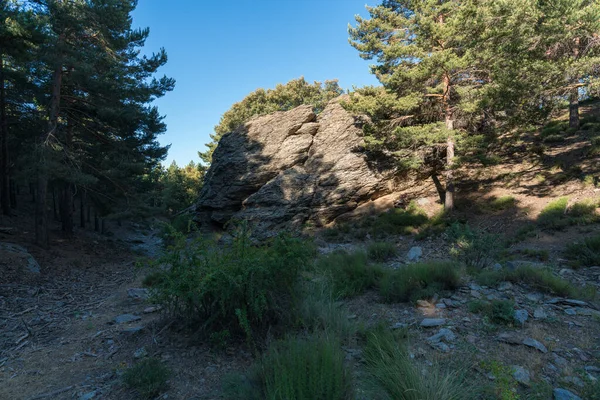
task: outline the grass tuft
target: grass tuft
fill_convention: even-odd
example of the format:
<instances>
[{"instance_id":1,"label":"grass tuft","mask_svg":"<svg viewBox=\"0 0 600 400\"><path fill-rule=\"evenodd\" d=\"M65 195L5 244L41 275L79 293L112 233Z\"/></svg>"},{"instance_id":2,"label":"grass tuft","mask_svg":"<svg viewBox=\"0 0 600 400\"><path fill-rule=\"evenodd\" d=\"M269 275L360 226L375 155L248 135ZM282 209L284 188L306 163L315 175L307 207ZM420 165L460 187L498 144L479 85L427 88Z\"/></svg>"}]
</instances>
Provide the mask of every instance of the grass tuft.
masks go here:
<instances>
[{"instance_id":1,"label":"grass tuft","mask_svg":"<svg viewBox=\"0 0 600 400\"><path fill-rule=\"evenodd\" d=\"M145 398L153 398L157 396L166 388L168 379L170 375L170 370L158 360L154 358L149 358L141 361L132 367L125 371L123 377L125 384L129 387L138 391L141 396Z\"/></svg>"},{"instance_id":2,"label":"grass tuft","mask_svg":"<svg viewBox=\"0 0 600 400\"><path fill-rule=\"evenodd\" d=\"M565 252L566 257L570 260L574 262L575 265L580 266L595 266L600 265L600 235L587 238L582 242L576 242L568 245Z\"/></svg>"},{"instance_id":3,"label":"grass tuft","mask_svg":"<svg viewBox=\"0 0 600 400\"><path fill-rule=\"evenodd\" d=\"M489 302L478 301L472 301L468 306L470 312L484 315L491 322L499 324L504 324L508 325L514 323L514 308L515 304L513 301L501 300L493 300Z\"/></svg>"},{"instance_id":4,"label":"grass tuft","mask_svg":"<svg viewBox=\"0 0 600 400\"><path fill-rule=\"evenodd\" d=\"M460 282L459 266L451 262L431 262L429 263L420 263L408 265L396 270L388 270L382 277L380 283L380 292L383 298L387 302L397 302L414 301L430 297L442 290L451 290L457 288Z\"/></svg>"},{"instance_id":5,"label":"grass tuft","mask_svg":"<svg viewBox=\"0 0 600 400\"><path fill-rule=\"evenodd\" d=\"M563 197L549 203L541 212L537 220L539 226L544 229L561 230L569 226L576 225L586 225L600 221L600 216L595 212L599 205L597 201L586 200L575 203L570 207L568 207L568 197Z\"/></svg>"},{"instance_id":6,"label":"grass tuft","mask_svg":"<svg viewBox=\"0 0 600 400\"><path fill-rule=\"evenodd\" d=\"M367 255L364 251L360 251L349 253L342 251L337 251L321 257L317 260L317 271L324 274L331 282L334 294L338 298L350 297L362 294L367 290L375 287L378 281L383 274L383 268L378 265L369 264Z\"/></svg>"},{"instance_id":7,"label":"grass tuft","mask_svg":"<svg viewBox=\"0 0 600 400\"><path fill-rule=\"evenodd\" d=\"M396 246L392 243L386 242L373 242L368 245L367 250L368 257L372 260L378 262L382 262L394 257L397 255L397 250Z\"/></svg>"}]
</instances>

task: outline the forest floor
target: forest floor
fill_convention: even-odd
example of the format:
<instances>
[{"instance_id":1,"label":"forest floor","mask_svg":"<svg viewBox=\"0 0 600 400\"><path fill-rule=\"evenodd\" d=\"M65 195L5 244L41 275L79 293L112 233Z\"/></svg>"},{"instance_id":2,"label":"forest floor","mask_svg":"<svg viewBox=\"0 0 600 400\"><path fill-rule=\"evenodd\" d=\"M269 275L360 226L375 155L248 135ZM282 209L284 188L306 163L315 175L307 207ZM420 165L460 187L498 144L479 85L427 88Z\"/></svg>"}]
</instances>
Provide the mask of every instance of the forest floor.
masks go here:
<instances>
[{"instance_id":1,"label":"forest floor","mask_svg":"<svg viewBox=\"0 0 600 400\"><path fill-rule=\"evenodd\" d=\"M74 238L63 238L56 222L51 233L52 242L49 251L33 245L33 223L26 203L11 217L0 218L0 229L0 242L24 246L42 267L40 273L24 271L22 256L0 251L0 400L65 399L136 399L136 393L124 386L121 376L127 368L149 355L162 361L172 372L168 389L159 399L221 399L221 379L228 373L246 371L255 359L245 346L216 349L181 328L146 299L141 283L145 272L135 267L136 262L156 253L160 247L156 220L142 224L124 223L124 227L110 226L110 236L79 228ZM599 395L590 392L600 377L600 304L597 297L583 300L558 297L520 283L504 283L491 288L477 283L471 276L464 276L458 290L416 303L384 304L375 291L344 301L352 319L369 326L382 323L407 329L410 335L410 353L422 365L444 364L470 366L470 378L496 385L500 380L486 366L498 364L524 374L508 377L515 386L509 389L512 398L551 399L553 388L565 388L585 399L597 399ZM575 134L558 143L547 143L537 156L531 153L531 145L542 142L533 132L529 142L511 143L501 164L465 168L460 175L458 212L473 228L515 239L524 227L535 226L506 249L503 263L543 265L576 287L587 286L600 290L600 265L574 269L563 256L567 245L600 234L600 224L573 225L559 231L535 228L536 220L543 208L559 197L568 196L570 205L584 200L600 200L600 158L588 156L589 140L584 134ZM422 261L450 259L449 238L443 233L419 240L413 235L387 237L399 254L385 263L395 269L409 263L406 255L412 247L422 248ZM472 309L474 302L512 299L516 309L528 312L524 324L496 325ZM369 240L356 234L361 228L357 225L333 241L319 234L316 240L322 254L337 249L363 249ZM433 185L426 184L407 191L431 216L440 211ZM507 195L515 199L510 207L491 211L486 205ZM361 348L345 347L348 362L358 366L362 363ZM431 338L444 327L454 334L441 340ZM439 319L439 325L424 328L422 321L427 318ZM502 398L501 387L487 398Z\"/></svg>"}]
</instances>

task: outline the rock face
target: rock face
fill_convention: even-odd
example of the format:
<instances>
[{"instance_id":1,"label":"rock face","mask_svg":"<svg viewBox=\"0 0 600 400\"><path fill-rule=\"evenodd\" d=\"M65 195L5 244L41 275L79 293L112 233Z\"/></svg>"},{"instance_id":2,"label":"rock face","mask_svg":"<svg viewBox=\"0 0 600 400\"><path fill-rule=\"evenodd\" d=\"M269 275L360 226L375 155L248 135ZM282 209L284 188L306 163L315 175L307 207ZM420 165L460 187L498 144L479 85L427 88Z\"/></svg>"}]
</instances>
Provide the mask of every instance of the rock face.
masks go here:
<instances>
[{"instance_id":1,"label":"rock face","mask_svg":"<svg viewBox=\"0 0 600 400\"><path fill-rule=\"evenodd\" d=\"M249 220L256 236L267 237L283 229L299 229L307 220L320 227L363 204L392 192L392 179L379 173L369 165L365 156L359 149L364 145L360 128L356 126L354 118L344 110L338 102L332 101L318 117L309 106L301 106L286 112L279 112L253 119L237 130L223 136L213 155L213 161L207 175L196 206L198 222L222 225L231 220Z\"/></svg>"}]
</instances>

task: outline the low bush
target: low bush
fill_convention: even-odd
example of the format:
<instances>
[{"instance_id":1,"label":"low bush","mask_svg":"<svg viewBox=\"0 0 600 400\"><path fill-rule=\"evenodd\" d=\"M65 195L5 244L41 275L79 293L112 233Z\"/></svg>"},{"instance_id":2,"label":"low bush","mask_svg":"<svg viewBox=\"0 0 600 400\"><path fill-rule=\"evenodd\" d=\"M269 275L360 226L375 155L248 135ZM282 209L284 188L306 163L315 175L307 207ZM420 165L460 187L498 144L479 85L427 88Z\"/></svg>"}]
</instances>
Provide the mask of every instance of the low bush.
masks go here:
<instances>
[{"instance_id":1,"label":"low bush","mask_svg":"<svg viewBox=\"0 0 600 400\"><path fill-rule=\"evenodd\" d=\"M368 257L372 260L378 262L382 262L394 257L397 255L397 250L396 246L392 243L386 242L373 242L368 245L367 250Z\"/></svg>"},{"instance_id":2,"label":"low bush","mask_svg":"<svg viewBox=\"0 0 600 400\"><path fill-rule=\"evenodd\" d=\"M521 249L523 250L519 250L519 253L527 257L535 259L541 261L548 261L549 259L549 253L547 250L529 249Z\"/></svg>"},{"instance_id":3,"label":"low bush","mask_svg":"<svg viewBox=\"0 0 600 400\"><path fill-rule=\"evenodd\" d=\"M364 353L365 360L369 374L375 385L381 387L387 398L401 400L464 400L475 398L472 389L465 383L463 371L443 371L437 364L429 368L425 374L420 367L414 363L404 345L397 340L393 333L380 327L367 333L367 341Z\"/></svg>"},{"instance_id":4,"label":"low bush","mask_svg":"<svg viewBox=\"0 0 600 400\"><path fill-rule=\"evenodd\" d=\"M515 302L504 300L492 300L491 302L475 301L469 303L469 311L473 313L482 314L491 322L499 324L512 324L514 321L514 310Z\"/></svg>"},{"instance_id":5,"label":"low bush","mask_svg":"<svg viewBox=\"0 0 600 400\"><path fill-rule=\"evenodd\" d=\"M483 362L481 366L485 370L492 376L494 377L494 381L491 387L491 393L485 393L483 398L492 398L502 400L519 400L520 398L517 388L518 387L518 383L513 376L514 372L514 369L498 362L494 360L495 361Z\"/></svg>"},{"instance_id":6,"label":"low bush","mask_svg":"<svg viewBox=\"0 0 600 400\"><path fill-rule=\"evenodd\" d=\"M448 232L448 236L453 243L451 250L451 254L466 265L470 269L480 270L490 265L496 258L502 249L501 242L498 236L472 230L467 224L454 223L450 228Z\"/></svg>"},{"instance_id":7,"label":"low bush","mask_svg":"<svg viewBox=\"0 0 600 400\"><path fill-rule=\"evenodd\" d=\"M432 262L426 263L411 264L396 270L390 270L383 274L379 286L381 295L386 302L397 302L414 301L430 297L442 290L451 290L457 288L460 282L459 266L454 263L448 262Z\"/></svg>"},{"instance_id":8,"label":"low bush","mask_svg":"<svg viewBox=\"0 0 600 400\"><path fill-rule=\"evenodd\" d=\"M503 197L496 198L484 204L484 208L488 208L494 211L502 211L516 207L517 200L512 196L501 196Z\"/></svg>"},{"instance_id":9,"label":"low bush","mask_svg":"<svg viewBox=\"0 0 600 400\"><path fill-rule=\"evenodd\" d=\"M410 234L416 232L417 228L421 227L428 223L429 219L425 211L418 206L412 201L406 209L394 209L380 215L374 220L369 230L372 235L376 237L380 237L388 235Z\"/></svg>"},{"instance_id":10,"label":"low bush","mask_svg":"<svg viewBox=\"0 0 600 400\"><path fill-rule=\"evenodd\" d=\"M348 253L344 251L337 251L321 257L317 261L317 271L323 274L330 280L335 296L339 298L349 297L359 295L371 288L375 287L383 272L383 268L378 265L369 263L367 255L364 251L357 251L352 253Z\"/></svg>"},{"instance_id":11,"label":"low bush","mask_svg":"<svg viewBox=\"0 0 600 400\"><path fill-rule=\"evenodd\" d=\"M558 199L551 202L543 208L539 215L537 219L538 224L544 228L556 228L562 225L561 221L565 220L568 203L568 197L563 197Z\"/></svg>"},{"instance_id":12,"label":"low bush","mask_svg":"<svg viewBox=\"0 0 600 400\"><path fill-rule=\"evenodd\" d=\"M281 235L267 244L259 246L252 245L247 229L240 229L230 244L218 245L214 242L200 238L189 243L182 234L152 265L154 273L152 290L154 301L165 306L168 311L210 333L227 330L234 335L244 333L249 341L255 333L263 332L272 325L294 318L294 299L297 294L297 285L300 271L307 265L314 254L314 250L311 244L299 239Z\"/></svg>"},{"instance_id":13,"label":"low bush","mask_svg":"<svg viewBox=\"0 0 600 400\"><path fill-rule=\"evenodd\" d=\"M158 360L154 358L149 358L141 361L132 367L126 370L123 376L124 383L129 387L137 391L143 398L154 398L160 394L167 386L167 381L170 375L170 370Z\"/></svg>"},{"instance_id":14,"label":"low bush","mask_svg":"<svg viewBox=\"0 0 600 400\"><path fill-rule=\"evenodd\" d=\"M565 255L569 260L573 261L576 266L595 266L600 265L600 235L596 236L590 237L585 239L581 242L576 242L568 245L565 251Z\"/></svg>"},{"instance_id":15,"label":"low bush","mask_svg":"<svg viewBox=\"0 0 600 400\"><path fill-rule=\"evenodd\" d=\"M344 354L337 339L321 335L304 338L291 338L273 343L254 370L248 376L239 376L226 380L224 390L226 398L234 400L291 400L350 400L354 398L351 382L351 375L344 364Z\"/></svg>"}]
</instances>

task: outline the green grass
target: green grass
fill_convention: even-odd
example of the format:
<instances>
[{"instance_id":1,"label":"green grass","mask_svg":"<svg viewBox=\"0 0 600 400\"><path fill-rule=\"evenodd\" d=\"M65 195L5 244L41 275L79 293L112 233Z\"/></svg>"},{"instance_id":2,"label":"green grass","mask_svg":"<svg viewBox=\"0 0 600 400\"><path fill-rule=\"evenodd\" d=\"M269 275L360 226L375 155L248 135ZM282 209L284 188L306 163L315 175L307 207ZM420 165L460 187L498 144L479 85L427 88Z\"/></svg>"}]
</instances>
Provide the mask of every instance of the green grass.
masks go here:
<instances>
[{"instance_id":1,"label":"green grass","mask_svg":"<svg viewBox=\"0 0 600 400\"><path fill-rule=\"evenodd\" d=\"M566 256L569 260L573 261L576 266L596 266L600 265L600 235L596 235L585 239L581 242L576 242L568 245L565 251Z\"/></svg>"},{"instance_id":2,"label":"green grass","mask_svg":"<svg viewBox=\"0 0 600 400\"><path fill-rule=\"evenodd\" d=\"M465 264L468 269L480 270L490 265L497 257L503 249L503 243L498 236L479 231L473 230L466 224L453 223L448 232L448 235L452 243L451 254L460 261Z\"/></svg>"},{"instance_id":3,"label":"green grass","mask_svg":"<svg viewBox=\"0 0 600 400\"><path fill-rule=\"evenodd\" d=\"M369 230L375 237L380 237L388 235L405 235L415 233L419 227L426 225L428 223L429 219L424 210L419 207L414 203L412 203L405 209L394 209L380 215L374 220Z\"/></svg>"},{"instance_id":4,"label":"green grass","mask_svg":"<svg viewBox=\"0 0 600 400\"><path fill-rule=\"evenodd\" d=\"M321 257L317 260L316 267L317 271L327 277L331 282L334 295L339 298L351 297L362 294L367 290L376 286L378 281L383 274L383 268L378 265L369 263L367 253L363 251L357 251L352 253L348 253L343 251L337 251Z\"/></svg>"},{"instance_id":5,"label":"green grass","mask_svg":"<svg viewBox=\"0 0 600 400\"><path fill-rule=\"evenodd\" d=\"M490 373L494 378L494 380L489 393L484 394L484 398L488 399L509 400L519 400L520 398L517 390L518 382L514 379L513 374L514 370L510 367L504 365L499 362L494 360L495 361L483 362L482 364L482 368Z\"/></svg>"},{"instance_id":6,"label":"green grass","mask_svg":"<svg viewBox=\"0 0 600 400\"><path fill-rule=\"evenodd\" d=\"M458 287L460 280L460 266L455 263L449 262L431 262L423 263L411 264L395 270L390 270L383 274L379 284L380 293L385 302L396 302L415 301L421 299L428 298L441 291L446 290L452 290Z\"/></svg>"},{"instance_id":7,"label":"green grass","mask_svg":"<svg viewBox=\"0 0 600 400\"><path fill-rule=\"evenodd\" d=\"M364 352L364 356L370 378L376 386L380 387L385 394L387 398L397 400L466 400L474 398L474 393L464 380L464 374L461 370L444 371L437 365L428 368L426 374L421 369L411 358L404 344L387 329L379 327L367 333L367 341Z\"/></svg>"},{"instance_id":8,"label":"green grass","mask_svg":"<svg viewBox=\"0 0 600 400\"><path fill-rule=\"evenodd\" d=\"M595 212L598 205L598 201L585 200L574 204L568 208L568 197L563 197L549 203L540 213L537 219L538 224L542 229L560 230L573 225L586 225L600 221L600 216Z\"/></svg>"},{"instance_id":9,"label":"green grass","mask_svg":"<svg viewBox=\"0 0 600 400\"><path fill-rule=\"evenodd\" d=\"M224 388L225 398L233 400L349 400L354 398L351 375L344 364L344 354L337 339L321 335L312 336L304 338L294 337L272 343L258 364L252 368L248 376L232 376L225 380Z\"/></svg>"},{"instance_id":10,"label":"green grass","mask_svg":"<svg viewBox=\"0 0 600 400\"><path fill-rule=\"evenodd\" d=\"M535 259L539 261L548 261L549 259L549 253L547 250L531 249L522 249L517 252L529 258Z\"/></svg>"},{"instance_id":11,"label":"green grass","mask_svg":"<svg viewBox=\"0 0 600 400\"><path fill-rule=\"evenodd\" d=\"M386 242L373 242L368 245L367 249L368 259L378 262L382 262L394 257L397 255L397 250L396 246L392 243Z\"/></svg>"},{"instance_id":12,"label":"green grass","mask_svg":"<svg viewBox=\"0 0 600 400\"><path fill-rule=\"evenodd\" d=\"M515 283L524 283L542 292L564 297L584 299L594 299L596 296L596 290L591 286L587 286L582 288L576 287L567 281L553 274L550 270L526 266L521 266L514 270L510 271L506 270L496 271L482 271L476 277L477 282L486 286L495 286L504 281Z\"/></svg>"},{"instance_id":13,"label":"green grass","mask_svg":"<svg viewBox=\"0 0 600 400\"><path fill-rule=\"evenodd\" d=\"M493 211L502 211L513 208L515 207L517 203L516 199L512 196L501 196L503 197L496 198L489 202L484 203L483 207L490 209Z\"/></svg>"},{"instance_id":14,"label":"green grass","mask_svg":"<svg viewBox=\"0 0 600 400\"><path fill-rule=\"evenodd\" d=\"M493 300L489 302L480 301L476 300L469 303L468 307L470 312L478 314L482 314L491 322L498 324L502 324L509 325L514 323L514 308L515 304L513 301L501 300Z\"/></svg>"},{"instance_id":15,"label":"green grass","mask_svg":"<svg viewBox=\"0 0 600 400\"><path fill-rule=\"evenodd\" d=\"M123 376L124 383L129 387L136 390L143 398L153 398L157 396L166 388L168 379L170 375L170 370L158 360L154 358L149 358L141 361L132 367L126 370Z\"/></svg>"}]
</instances>

